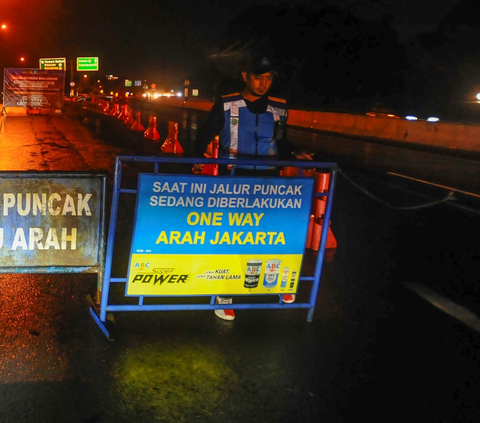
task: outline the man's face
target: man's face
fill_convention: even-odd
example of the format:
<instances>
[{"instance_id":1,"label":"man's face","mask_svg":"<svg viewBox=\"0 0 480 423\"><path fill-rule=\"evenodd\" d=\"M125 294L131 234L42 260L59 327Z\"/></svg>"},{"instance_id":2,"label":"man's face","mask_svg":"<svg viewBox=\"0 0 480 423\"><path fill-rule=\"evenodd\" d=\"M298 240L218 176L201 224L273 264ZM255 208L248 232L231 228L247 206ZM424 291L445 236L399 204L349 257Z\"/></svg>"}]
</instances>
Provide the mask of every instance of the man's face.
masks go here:
<instances>
[{"instance_id":1,"label":"man's face","mask_svg":"<svg viewBox=\"0 0 480 423\"><path fill-rule=\"evenodd\" d=\"M273 80L273 73L269 72L260 75L244 72L242 73L246 86L246 91L252 95L259 97L265 95L269 90Z\"/></svg>"}]
</instances>

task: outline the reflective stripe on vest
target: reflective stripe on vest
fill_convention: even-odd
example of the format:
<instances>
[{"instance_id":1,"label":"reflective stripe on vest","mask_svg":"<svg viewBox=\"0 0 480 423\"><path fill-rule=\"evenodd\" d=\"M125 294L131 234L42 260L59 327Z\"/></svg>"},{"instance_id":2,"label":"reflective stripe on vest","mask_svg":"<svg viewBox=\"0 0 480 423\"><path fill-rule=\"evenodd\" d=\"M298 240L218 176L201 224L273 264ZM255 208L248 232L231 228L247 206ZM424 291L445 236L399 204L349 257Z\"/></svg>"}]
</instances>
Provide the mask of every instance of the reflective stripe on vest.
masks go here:
<instances>
[{"instance_id":1,"label":"reflective stripe on vest","mask_svg":"<svg viewBox=\"0 0 480 423\"><path fill-rule=\"evenodd\" d=\"M229 121L230 133L229 158L236 159L236 153L238 149L238 143L239 115L239 111L240 107L246 107L246 102L242 99L237 101L225 102L224 105L224 111L226 112L230 109L230 123Z\"/></svg>"}]
</instances>

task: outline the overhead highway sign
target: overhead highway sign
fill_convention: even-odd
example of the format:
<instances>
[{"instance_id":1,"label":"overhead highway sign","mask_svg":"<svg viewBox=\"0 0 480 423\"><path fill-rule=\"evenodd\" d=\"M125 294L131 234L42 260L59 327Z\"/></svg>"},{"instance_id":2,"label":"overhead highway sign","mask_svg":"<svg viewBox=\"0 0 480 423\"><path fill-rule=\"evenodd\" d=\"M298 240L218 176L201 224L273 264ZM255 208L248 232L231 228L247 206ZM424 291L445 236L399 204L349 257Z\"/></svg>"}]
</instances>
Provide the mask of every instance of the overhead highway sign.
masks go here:
<instances>
[{"instance_id":1,"label":"overhead highway sign","mask_svg":"<svg viewBox=\"0 0 480 423\"><path fill-rule=\"evenodd\" d=\"M66 58L43 58L39 59L39 68L45 70L61 70L65 71L66 69Z\"/></svg>"},{"instance_id":2,"label":"overhead highway sign","mask_svg":"<svg viewBox=\"0 0 480 423\"><path fill-rule=\"evenodd\" d=\"M77 60L77 71L98 71L99 69L99 61L98 57L78 57Z\"/></svg>"}]
</instances>

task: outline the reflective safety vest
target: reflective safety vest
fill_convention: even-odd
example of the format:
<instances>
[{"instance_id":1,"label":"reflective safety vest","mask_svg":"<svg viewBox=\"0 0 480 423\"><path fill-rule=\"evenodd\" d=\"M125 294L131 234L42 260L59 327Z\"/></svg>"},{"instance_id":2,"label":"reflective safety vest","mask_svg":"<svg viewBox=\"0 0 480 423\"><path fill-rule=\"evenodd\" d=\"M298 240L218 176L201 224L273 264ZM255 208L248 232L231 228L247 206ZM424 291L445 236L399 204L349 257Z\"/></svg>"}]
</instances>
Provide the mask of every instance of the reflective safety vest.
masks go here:
<instances>
[{"instance_id":1,"label":"reflective safety vest","mask_svg":"<svg viewBox=\"0 0 480 423\"><path fill-rule=\"evenodd\" d=\"M265 113L255 114L249 111L242 95L237 93L223 96L225 119L225 124L220 133L219 141L220 145L219 151L220 157L227 158L252 158L252 156L277 156L279 152L275 138L275 127L277 123L285 124L287 119L287 112L285 100L272 97L268 97L268 105Z\"/></svg>"}]
</instances>

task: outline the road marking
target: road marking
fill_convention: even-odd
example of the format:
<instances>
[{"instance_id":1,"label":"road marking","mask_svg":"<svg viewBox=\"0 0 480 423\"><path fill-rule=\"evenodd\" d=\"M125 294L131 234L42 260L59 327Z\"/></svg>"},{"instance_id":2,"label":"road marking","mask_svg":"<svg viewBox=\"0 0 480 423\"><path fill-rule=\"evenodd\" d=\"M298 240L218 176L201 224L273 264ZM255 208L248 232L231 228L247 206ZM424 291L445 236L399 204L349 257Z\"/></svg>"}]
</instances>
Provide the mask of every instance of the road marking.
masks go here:
<instances>
[{"instance_id":1,"label":"road marking","mask_svg":"<svg viewBox=\"0 0 480 423\"><path fill-rule=\"evenodd\" d=\"M467 191L462 190L447 186L439 184L416 178L411 177L404 175L392 172L387 172L387 174L388 174L406 179L413 180L413 181L437 187L446 190L459 193L478 198L480 198L480 195Z\"/></svg>"},{"instance_id":2,"label":"road marking","mask_svg":"<svg viewBox=\"0 0 480 423\"><path fill-rule=\"evenodd\" d=\"M470 311L465 308L442 296L436 292L422 285L408 282L401 282L404 286L416 293L428 301L433 305L439 309L452 316L467 326L479 333L480 333L480 318Z\"/></svg>"}]
</instances>

